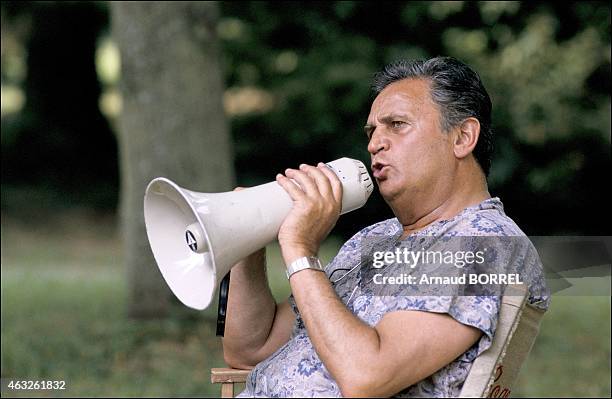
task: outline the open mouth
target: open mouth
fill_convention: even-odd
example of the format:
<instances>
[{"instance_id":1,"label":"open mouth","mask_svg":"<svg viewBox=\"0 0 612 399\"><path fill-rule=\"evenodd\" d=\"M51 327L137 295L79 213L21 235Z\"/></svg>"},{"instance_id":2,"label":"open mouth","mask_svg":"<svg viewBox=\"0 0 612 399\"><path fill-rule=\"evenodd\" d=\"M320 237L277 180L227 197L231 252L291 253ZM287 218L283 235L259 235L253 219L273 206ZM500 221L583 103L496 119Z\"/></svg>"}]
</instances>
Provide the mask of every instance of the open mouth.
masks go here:
<instances>
[{"instance_id":1,"label":"open mouth","mask_svg":"<svg viewBox=\"0 0 612 399\"><path fill-rule=\"evenodd\" d=\"M375 162L372 166L372 171L373 175L376 179L380 179L385 177L387 172L390 166L379 162Z\"/></svg>"}]
</instances>

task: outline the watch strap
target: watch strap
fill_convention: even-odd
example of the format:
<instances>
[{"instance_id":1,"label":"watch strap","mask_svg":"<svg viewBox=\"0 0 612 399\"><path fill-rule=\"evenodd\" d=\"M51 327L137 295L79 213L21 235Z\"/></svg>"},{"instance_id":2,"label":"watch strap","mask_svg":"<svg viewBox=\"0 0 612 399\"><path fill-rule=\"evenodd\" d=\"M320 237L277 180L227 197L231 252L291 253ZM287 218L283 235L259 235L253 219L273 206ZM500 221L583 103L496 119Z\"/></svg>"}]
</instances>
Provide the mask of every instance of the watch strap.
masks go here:
<instances>
[{"instance_id":1,"label":"watch strap","mask_svg":"<svg viewBox=\"0 0 612 399\"><path fill-rule=\"evenodd\" d=\"M294 274L302 270L308 269L312 269L324 272L324 270L319 259L313 256L307 256L309 257L304 257L297 259L289 264L287 267L286 274L288 279Z\"/></svg>"}]
</instances>

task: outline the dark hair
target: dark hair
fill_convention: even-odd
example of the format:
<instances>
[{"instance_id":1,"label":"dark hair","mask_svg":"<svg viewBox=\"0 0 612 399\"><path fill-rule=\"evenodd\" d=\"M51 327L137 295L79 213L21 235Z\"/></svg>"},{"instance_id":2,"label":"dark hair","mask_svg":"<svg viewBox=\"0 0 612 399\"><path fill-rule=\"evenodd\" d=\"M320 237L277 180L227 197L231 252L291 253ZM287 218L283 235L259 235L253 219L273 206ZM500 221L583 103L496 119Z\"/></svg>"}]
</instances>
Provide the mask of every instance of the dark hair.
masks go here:
<instances>
[{"instance_id":1,"label":"dark hair","mask_svg":"<svg viewBox=\"0 0 612 399\"><path fill-rule=\"evenodd\" d=\"M422 78L431 81L431 98L440 107L442 128L446 133L469 117L473 117L479 120L481 128L479 138L473 153L476 160L487 177L489 173L493 148L493 133L491 127L491 112L492 106L490 98L478 74L465 64L453 57L438 57L427 60L419 60L411 61L403 60L387 65L383 71L377 73L374 77L372 89L377 96L387 85L403 79Z\"/></svg>"}]
</instances>

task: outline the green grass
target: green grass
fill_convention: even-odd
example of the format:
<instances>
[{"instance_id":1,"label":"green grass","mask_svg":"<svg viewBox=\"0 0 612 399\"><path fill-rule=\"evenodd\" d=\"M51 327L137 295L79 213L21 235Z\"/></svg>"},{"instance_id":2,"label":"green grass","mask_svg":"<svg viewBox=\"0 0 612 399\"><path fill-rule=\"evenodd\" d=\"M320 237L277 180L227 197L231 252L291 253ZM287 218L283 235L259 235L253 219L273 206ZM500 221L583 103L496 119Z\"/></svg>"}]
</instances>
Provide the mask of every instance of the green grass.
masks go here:
<instances>
[{"instance_id":1,"label":"green grass","mask_svg":"<svg viewBox=\"0 0 612 399\"><path fill-rule=\"evenodd\" d=\"M557 397L580 396L610 397L610 352L610 297L562 296L553 296L551 306L543 318L540 332L529 357L522 369L514 389L513 395L523 397Z\"/></svg>"},{"instance_id":2,"label":"green grass","mask_svg":"<svg viewBox=\"0 0 612 399\"><path fill-rule=\"evenodd\" d=\"M70 215L63 215L36 228L2 217L2 333L1 378L66 380L67 392L46 394L90 397L111 396L218 396L221 388L210 384L209 368L223 366L220 339L215 336L215 306L195 315L178 307L170 318L162 321L133 321L126 317L127 289L119 242L112 219L82 212ZM554 296L551 308L544 318L540 335L513 391L514 396L610 396L610 297ZM281 268L278 246L269 246L268 253L270 285L277 300L285 299L290 289ZM340 243L330 238L320 253L328 261L335 253Z\"/></svg>"},{"instance_id":3,"label":"green grass","mask_svg":"<svg viewBox=\"0 0 612 399\"><path fill-rule=\"evenodd\" d=\"M34 228L2 216L2 335L1 378L66 380L67 392L53 392L51 396L156 396L219 396L221 386L210 384L210 367L224 367L220 338L215 336L216 304L203 312L194 312L183 307L177 308L170 319L159 321L137 321L126 318L127 300L126 274L121 261L121 248L112 220L78 212L45 223L41 226ZM289 295L290 289L281 267L278 244L268 247L269 279L275 298L281 302ZM321 251L323 259L329 259L338 250L338 242L330 238Z\"/></svg>"}]
</instances>

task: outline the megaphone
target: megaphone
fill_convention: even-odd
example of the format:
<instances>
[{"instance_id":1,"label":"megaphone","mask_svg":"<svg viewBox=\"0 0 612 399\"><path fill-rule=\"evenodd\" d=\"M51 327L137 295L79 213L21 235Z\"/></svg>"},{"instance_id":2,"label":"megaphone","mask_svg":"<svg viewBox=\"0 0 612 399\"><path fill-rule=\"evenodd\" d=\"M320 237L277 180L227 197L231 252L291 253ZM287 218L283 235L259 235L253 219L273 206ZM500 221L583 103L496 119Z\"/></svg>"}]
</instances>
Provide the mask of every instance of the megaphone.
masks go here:
<instances>
[{"instance_id":1,"label":"megaphone","mask_svg":"<svg viewBox=\"0 0 612 399\"><path fill-rule=\"evenodd\" d=\"M188 190L165 178L160 177L151 181L146 190L144 201L144 213L147 235L157 264L165 280L178 299L187 306L201 311L210 305L219 282L238 261L275 240L283 221L292 208L292 199L276 181L238 191L219 193L202 193ZM373 183L363 163L349 158L342 158L326 164L336 173L343 185L342 214L363 207L373 190Z\"/></svg>"}]
</instances>

